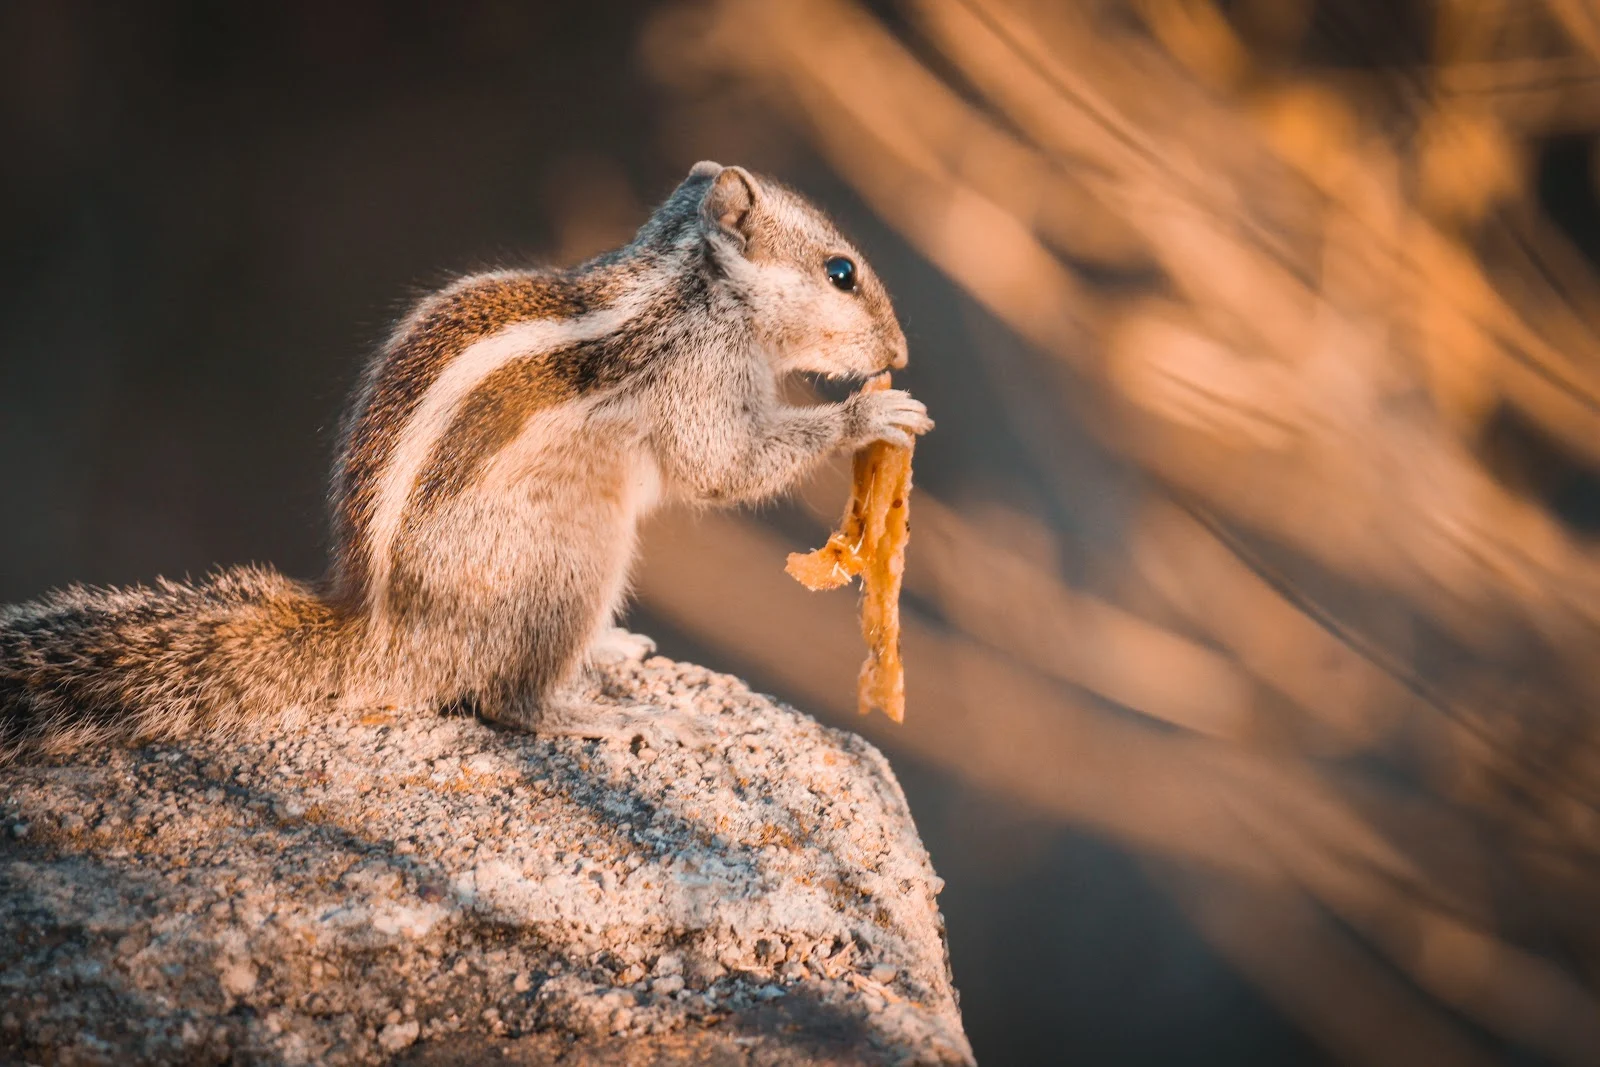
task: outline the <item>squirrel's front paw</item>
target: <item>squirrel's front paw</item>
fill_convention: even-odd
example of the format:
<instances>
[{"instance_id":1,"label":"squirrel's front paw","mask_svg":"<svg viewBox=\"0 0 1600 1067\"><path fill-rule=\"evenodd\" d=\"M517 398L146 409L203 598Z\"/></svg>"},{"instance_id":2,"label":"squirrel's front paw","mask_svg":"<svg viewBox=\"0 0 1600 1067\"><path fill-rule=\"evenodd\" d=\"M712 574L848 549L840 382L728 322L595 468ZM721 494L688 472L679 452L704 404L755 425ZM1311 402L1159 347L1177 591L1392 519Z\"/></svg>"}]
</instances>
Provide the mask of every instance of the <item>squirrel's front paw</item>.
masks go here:
<instances>
[{"instance_id":1,"label":"squirrel's front paw","mask_svg":"<svg viewBox=\"0 0 1600 1067\"><path fill-rule=\"evenodd\" d=\"M903 390L888 389L880 391L855 393L846 401L852 446L858 447L879 440L904 447L911 445L913 436L928 432L934 425L922 403Z\"/></svg>"}]
</instances>

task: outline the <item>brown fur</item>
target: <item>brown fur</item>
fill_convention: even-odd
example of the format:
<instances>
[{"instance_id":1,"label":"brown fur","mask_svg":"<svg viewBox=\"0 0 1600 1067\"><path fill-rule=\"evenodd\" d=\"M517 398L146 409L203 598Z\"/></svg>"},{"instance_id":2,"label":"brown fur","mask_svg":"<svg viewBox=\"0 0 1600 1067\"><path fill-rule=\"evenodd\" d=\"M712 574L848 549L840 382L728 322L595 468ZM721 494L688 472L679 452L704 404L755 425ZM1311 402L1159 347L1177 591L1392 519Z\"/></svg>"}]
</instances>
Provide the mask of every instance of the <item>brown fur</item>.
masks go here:
<instances>
[{"instance_id":1,"label":"brown fur","mask_svg":"<svg viewBox=\"0 0 1600 1067\"><path fill-rule=\"evenodd\" d=\"M341 553L336 565L340 593L348 594L361 585L366 565L362 533L370 516L372 497L382 466L404 422L450 359L472 343L516 322L555 317L573 317L586 311L599 296L598 287L552 274L507 274L472 276L424 299L401 325L387 347L386 357L374 362L352 408L336 473L336 485L344 487L334 519Z\"/></svg>"},{"instance_id":2,"label":"brown fur","mask_svg":"<svg viewBox=\"0 0 1600 1067\"><path fill-rule=\"evenodd\" d=\"M429 463L415 485L407 508L424 514L463 491L486 461L514 438L534 413L577 396L579 384L560 374L558 365L545 353L516 360L495 371L479 385L435 447Z\"/></svg>"}]
</instances>

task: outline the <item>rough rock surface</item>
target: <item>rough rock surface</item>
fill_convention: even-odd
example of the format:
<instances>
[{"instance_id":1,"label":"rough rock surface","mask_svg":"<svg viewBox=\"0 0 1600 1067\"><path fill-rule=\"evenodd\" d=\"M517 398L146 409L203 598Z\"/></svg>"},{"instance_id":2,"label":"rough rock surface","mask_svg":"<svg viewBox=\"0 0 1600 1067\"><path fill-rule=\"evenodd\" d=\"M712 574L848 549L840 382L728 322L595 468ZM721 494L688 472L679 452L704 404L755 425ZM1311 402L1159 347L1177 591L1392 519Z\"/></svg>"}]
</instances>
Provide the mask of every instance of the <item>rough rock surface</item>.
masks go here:
<instances>
[{"instance_id":1,"label":"rough rock surface","mask_svg":"<svg viewBox=\"0 0 1600 1067\"><path fill-rule=\"evenodd\" d=\"M205 739L0 770L0 1061L47 1062L530 1063L970 1063L947 964L935 877L889 766L872 746L751 692L738 680L658 657L610 665L591 696L599 702L693 709L707 734L697 748L533 739L460 716L338 712L310 728L268 730L246 740Z\"/></svg>"}]
</instances>

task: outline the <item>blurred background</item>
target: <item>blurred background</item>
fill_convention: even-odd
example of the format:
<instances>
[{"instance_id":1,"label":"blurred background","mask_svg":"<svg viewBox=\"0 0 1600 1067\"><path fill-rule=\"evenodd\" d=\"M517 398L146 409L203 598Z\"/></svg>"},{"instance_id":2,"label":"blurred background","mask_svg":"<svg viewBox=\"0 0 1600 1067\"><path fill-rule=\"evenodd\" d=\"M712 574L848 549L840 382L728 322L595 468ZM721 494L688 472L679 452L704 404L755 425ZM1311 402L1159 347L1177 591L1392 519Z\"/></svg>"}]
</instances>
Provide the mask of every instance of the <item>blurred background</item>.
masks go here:
<instances>
[{"instance_id":1,"label":"blurred background","mask_svg":"<svg viewBox=\"0 0 1600 1067\"><path fill-rule=\"evenodd\" d=\"M662 644L871 737L891 756L940 874L954 970L974 1048L983 1063L1600 1063L1600 542L1600 5L1588 0L733 0L657 3L89 3L22 0L0 10L0 601L71 581L125 582L259 559L308 578L322 570L324 481L344 393L407 301L456 272L499 263L570 262L622 241L698 158L742 163L781 177L833 210L891 286L913 347L906 384L940 423L919 447L906 607L909 710L904 727L852 714L859 647L852 596L807 593L781 572L786 552L820 544L846 495L842 461L789 501L757 513L663 514L649 530L631 622Z\"/></svg>"}]
</instances>

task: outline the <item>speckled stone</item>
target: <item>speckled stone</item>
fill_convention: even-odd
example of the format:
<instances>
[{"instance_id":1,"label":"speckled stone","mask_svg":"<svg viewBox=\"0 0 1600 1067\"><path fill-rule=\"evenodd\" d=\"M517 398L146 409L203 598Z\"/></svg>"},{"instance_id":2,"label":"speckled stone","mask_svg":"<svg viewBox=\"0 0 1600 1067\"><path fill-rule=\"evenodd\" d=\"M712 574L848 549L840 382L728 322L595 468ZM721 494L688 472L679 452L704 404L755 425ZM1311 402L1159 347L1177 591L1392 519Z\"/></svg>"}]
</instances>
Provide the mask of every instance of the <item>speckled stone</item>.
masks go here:
<instances>
[{"instance_id":1,"label":"speckled stone","mask_svg":"<svg viewBox=\"0 0 1600 1067\"><path fill-rule=\"evenodd\" d=\"M464 717L341 710L312 727L277 727L243 739L203 739L0 770L0 1046L25 1060L67 1062L482 1063L970 1064L948 968L935 876L891 769L873 746L752 692L736 679L658 657L608 665L590 695L596 702L691 710L708 743L698 748L537 739Z\"/></svg>"}]
</instances>

